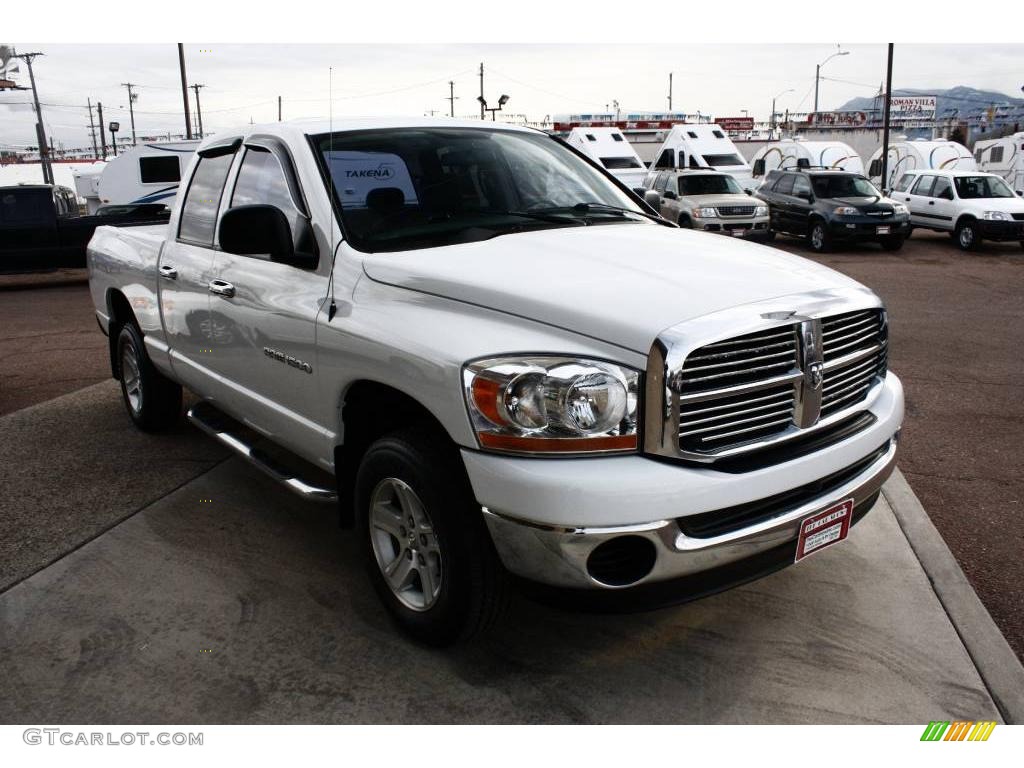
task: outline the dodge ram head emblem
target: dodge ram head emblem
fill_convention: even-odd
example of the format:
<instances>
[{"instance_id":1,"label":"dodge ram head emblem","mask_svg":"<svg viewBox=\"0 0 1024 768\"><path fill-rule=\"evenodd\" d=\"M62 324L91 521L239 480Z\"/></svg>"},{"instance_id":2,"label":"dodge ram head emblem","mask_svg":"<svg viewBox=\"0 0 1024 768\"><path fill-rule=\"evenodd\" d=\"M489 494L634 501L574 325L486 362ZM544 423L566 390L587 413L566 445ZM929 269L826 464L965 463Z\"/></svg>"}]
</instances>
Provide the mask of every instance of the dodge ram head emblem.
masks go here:
<instances>
[{"instance_id":1,"label":"dodge ram head emblem","mask_svg":"<svg viewBox=\"0 0 1024 768\"><path fill-rule=\"evenodd\" d=\"M821 362L814 362L809 366L808 375L808 385L814 390L820 389L823 381L823 372L824 364Z\"/></svg>"}]
</instances>

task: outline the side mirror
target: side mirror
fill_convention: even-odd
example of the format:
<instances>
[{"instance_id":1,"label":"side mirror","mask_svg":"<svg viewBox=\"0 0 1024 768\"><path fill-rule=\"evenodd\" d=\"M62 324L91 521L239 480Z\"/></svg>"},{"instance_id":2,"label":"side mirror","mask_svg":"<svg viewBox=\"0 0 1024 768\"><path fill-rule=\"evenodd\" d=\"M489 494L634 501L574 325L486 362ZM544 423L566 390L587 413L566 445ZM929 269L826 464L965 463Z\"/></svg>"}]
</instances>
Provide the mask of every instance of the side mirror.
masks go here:
<instances>
[{"instance_id":1,"label":"side mirror","mask_svg":"<svg viewBox=\"0 0 1024 768\"><path fill-rule=\"evenodd\" d=\"M753 190L749 188L745 188L744 191L748 196L753 196Z\"/></svg>"},{"instance_id":2,"label":"side mirror","mask_svg":"<svg viewBox=\"0 0 1024 768\"><path fill-rule=\"evenodd\" d=\"M318 262L317 255L295 250L291 228L285 214L273 205L247 205L230 209L222 215L219 227L219 241L221 249L231 254L254 256L269 255L271 261L303 268L315 268ZM311 233L302 233L301 243L311 242L306 235ZM308 221L303 220L304 226L309 227Z\"/></svg>"},{"instance_id":3,"label":"side mirror","mask_svg":"<svg viewBox=\"0 0 1024 768\"><path fill-rule=\"evenodd\" d=\"M666 190L663 195L665 199L672 200L678 200L678 195L674 192L670 190Z\"/></svg>"},{"instance_id":4,"label":"side mirror","mask_svg":"<svg viewBox=\"0 0 1024 768\"><path fill-rule=\"evenodd\" d=\"M660 208L661 195L655 190L646 190L643 196L644 201L656 211Z\"/></svg>"},{"instance_id":5,"label":"side mirror","mask_svg":"<svg viewBox=\"0 0 1024 768\"><path fill-rule=\"evenodd\" d=\"M631 191L643 200L647 190L643 187L633 187Z\"/></svg>"}]
</instances>

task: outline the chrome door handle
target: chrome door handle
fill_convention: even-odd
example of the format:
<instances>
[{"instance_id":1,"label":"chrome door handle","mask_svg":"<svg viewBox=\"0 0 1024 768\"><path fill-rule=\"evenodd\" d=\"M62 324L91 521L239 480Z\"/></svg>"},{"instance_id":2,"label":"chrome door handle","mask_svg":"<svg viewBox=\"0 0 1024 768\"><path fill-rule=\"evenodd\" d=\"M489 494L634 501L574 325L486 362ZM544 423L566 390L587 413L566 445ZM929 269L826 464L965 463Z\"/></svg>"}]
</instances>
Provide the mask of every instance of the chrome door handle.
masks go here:
<instances>
[{"instance_id":1,"label":"chrome door handle","mask_svg":"<svg viewBox=\"0 0 1024 768\"><path fill-rule=\"evenodd\" d=\"M209 283L208 287L210 292L219 295L229 298L235 296L235 287L231 284L222 280L216 279Z\"/></svg>"},{"instance_id":2,"label":"chrome door handle","mask_svg":"<svg viewBox=\"0 0 1024 768\"><path fill-rule=\"evenodd\" d=\"M167 265L161 265L159 268L159 274L163 279L176 280L178 276L178 272L173 266Z\"/></svg>"}]
</instances>

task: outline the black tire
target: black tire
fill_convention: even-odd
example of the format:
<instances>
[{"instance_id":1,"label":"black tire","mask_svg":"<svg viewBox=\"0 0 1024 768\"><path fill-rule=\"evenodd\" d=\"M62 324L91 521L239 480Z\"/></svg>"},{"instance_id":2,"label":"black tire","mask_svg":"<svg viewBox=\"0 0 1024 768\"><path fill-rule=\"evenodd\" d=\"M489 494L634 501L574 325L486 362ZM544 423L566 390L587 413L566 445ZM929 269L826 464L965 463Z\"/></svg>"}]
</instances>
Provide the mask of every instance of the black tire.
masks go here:
<instances>
[{"instance_id":1,"label":"black tire","mask_svg":"<svg viewBox=\"0 0 1024 768\"><path fill-rule=\"evenodd\" d=\"M148 358L141 334L133 323L123 325L116 340L116 351L117 371L124 403L130 417L137 427L146 432L158 432L167 430L179 420L182 407L182 387L159 372Z\"/></svg>"},{"instance_id":2,"label":"black tire","mask_svg":"<svg viewBox=\"0 0 1024 768\"><path fill-rule=\"evenodd\" d=\"M439 647L470 639L487 629L506 607L507 576L499 560L455 448L426 429L408 429L392 433L374 442L364 455L357 474L355 490L357 528L369 578L384 605L402 630L419 642ZM400 496L411 490L429 527L414 526L427 534L422 540L404 526L392 534L379 525L382 514L370 511L375 499L385 508L389 526L407 521ZM394 590L383 573L388 564L396 564L396 581L401 568L417 570L402 579L409 586ZM429 579L438 583L427 605L425 574L429 568Z\"/></svg>"},{"instance_id":3,"label":"black tire","mask_svg":"<svg viewBox=\"0 0 1024 768\"><path fill-rule=\"evenodd\" d=\"M682 214L678 220L678 224L681 228L685 228L692 229L693 225L692 221L688 215Z\"/></svg>"},{"instance_id":4,"label":"black tire","mask_svg":"<svg viewBox=\"0 0 1024 768\"><path fill-rule=\"evenodd\" d=\"M811 219L810 226L807 237L808 243L813 251L817 253L825 253L831 250L832 244L832 239L826 222L821 219Z\"/></svg>"},{"instance_id":5,"label":"black tire","mask_svg":"<svg viewBox=\"0 0 1024 768\"><path fill-rule=\"evenodd\" d=\"M973 251L977 249L981 241L976 221L972 219L958 221L954 234L955 239L958 246L961 250L968 251Z\"/></svg>"},{"instance_id":6,"label":"black tire","mask_svg":"<svg viewBox=\"0 0 1024 768\"><path fill-rule=\"evenodd\" d=\"M891 236L880 238L880 243L883 249L887 251L898 251L902 249L906 238L898 235Z\"/></svg>"}]
</instances>

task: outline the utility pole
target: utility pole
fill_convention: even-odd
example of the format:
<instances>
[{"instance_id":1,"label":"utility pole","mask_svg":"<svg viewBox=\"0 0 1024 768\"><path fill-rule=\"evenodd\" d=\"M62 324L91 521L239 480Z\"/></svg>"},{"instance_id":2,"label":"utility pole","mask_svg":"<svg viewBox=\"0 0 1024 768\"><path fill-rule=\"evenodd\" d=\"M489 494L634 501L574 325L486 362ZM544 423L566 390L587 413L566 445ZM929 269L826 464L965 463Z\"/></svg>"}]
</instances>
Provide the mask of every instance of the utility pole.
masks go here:
<instances>
[{"instance_id":1,"label":"utility pole","mask_svg":"<svg viewBox=\"0 0 1024 768\"><path fill-rule=\"evenodd\" d=\"M21 59L26 62L29 72L32 91L37 120L36 131L44 183L53 185L54 179L50 159L50 155L45 134L41 112L32 64L36 56L45 55L40 52L32 52L24 54L14 54L13 57Z\"/></svg>"},{"instance_id":2,"label":"utility pole","mask_svg":"<svg viewBox=\"0 0 1024 768\"><path fill-rule=\"evenodd\" d=\"M186 139L190 140L193 138L191 124L187 81L183 45L184 44L178 43L178 51L180 74L185 119Z\"/></svg>"},{"instance_id":3,"label":"utility pole","mask_svg":"<svg viewBox=\"0 0 1024 768\"><path fill-rule=\"evenodd\" d=\"M93 118L93 114L91 102L91 98L87 98L87 102L89 111L90 127L90 133L93 149L95 159L99 160L99 154L96 139L96 133Z\"/></svg>"},{"instance_id":4,"label":"utility pole","mask_svg":"<svg viewBox=\"0 0 1024 768\"><path fill-rule=\"evenodd\" d=\"M99 127L101 140L100 144L102 159L106 161L106 150L105 127L103 115L102 103L98 101L97 106Z\"/></svg>"},{"instance_id":5,"label":"utility pole","mask_svg":"<svg viewBox=\"0 0 1024 768\"><path fill-rule=\"evenodd\" d=\"M190 87L195 91L196 113L198 132L198 138L201 139L204 137L199 93L199 89L206 86L203 84L194 84Z\"/></svg>"},{"instance_id":6,"label":"utility pole","mask_svg":"<svg viewBox=\"0 0 1024 768\"><path fill-rule=\"evenodd\" d=\"M883 107L883 135L881 181L883 192L887 191L889 138L890 134L890 113L892 85L893 51L895 45L889 42L887 57L886 90Z\"/></svg>"},{"instance_id":7,"label":"utility pole","mask_svg":"<svg viewBox=\"0 0 1024 768\"><path fill-rule=\"evenodd\" d=\"M450 105L450 117L454 117L454 101L456 97L454 97L454 82L449 80L450 94L448 98Z\"/></svg>"},{"instance_id":8,"label":"utility pole","mask_svg":"<svg viewBox=\"0 0 1024 768\"><path fill-rule=\"evenodd\" d=\"M120 84L128 89L129 102L130 121L132 136L132 142L133 146L137 146L136 138L136 134L134 118L133 105L137 98L137 94L133 92L133 88L138 86L129 82Z\"/></svg>"},{"instance_id":9,"label":"utility pole","mask_svg":"<svg viewBox=\"0 0 1024 768\"><path fill-rule=\"evenodd\" d=\"M282 122L282 98L279 94L277 101L278 101L278 122Z\"/></svg>"},{"instance_id":10,"label":"utility pole","mask_svg":"<svg viewBox=\"0 0 1024 768\"><path fill-rule=\"evenodd\" d=\"M673 86L673 74L671 71L669 74L668 103L668 111L671 112L672 110Z\"/></svg>"},{"instance_id":11,"label":"utility pole","mask_svg":"<svg viewBox=\"0 0 1024 768\"><path fill-rule=\"evenodd\" d=\"M481 61L479 73L480 83L480 93L479 97L480 105L480 119L484 121L485 117L486 102L484 98L484 65Z\"/></svg>"}]
</instances>

